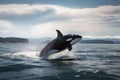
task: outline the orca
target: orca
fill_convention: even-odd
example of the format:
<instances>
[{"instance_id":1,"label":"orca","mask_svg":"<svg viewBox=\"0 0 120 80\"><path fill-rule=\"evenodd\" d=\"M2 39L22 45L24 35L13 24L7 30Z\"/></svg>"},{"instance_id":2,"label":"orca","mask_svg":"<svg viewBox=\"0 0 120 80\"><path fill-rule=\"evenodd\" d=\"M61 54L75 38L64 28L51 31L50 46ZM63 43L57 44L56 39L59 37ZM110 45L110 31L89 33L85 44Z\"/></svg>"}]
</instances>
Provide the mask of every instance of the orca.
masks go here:
<instances>
[{"instance_id":1,"label":"orca","mask_svg":"<svg viewBox=\"0 0 120 80\"><path fill-rule=\"evenodd\" d=\"M56 53L64 50L67 49L70 51L72 50L72 45L74 45L82 39L82 36L73 34L63 35L60 30L56 30L57 32L57 38L56 38L50 42L42 49L40 53L40 57L44 58L42 59L47 59L48 57L54 53Z\"/></svg>"}]
</instances>

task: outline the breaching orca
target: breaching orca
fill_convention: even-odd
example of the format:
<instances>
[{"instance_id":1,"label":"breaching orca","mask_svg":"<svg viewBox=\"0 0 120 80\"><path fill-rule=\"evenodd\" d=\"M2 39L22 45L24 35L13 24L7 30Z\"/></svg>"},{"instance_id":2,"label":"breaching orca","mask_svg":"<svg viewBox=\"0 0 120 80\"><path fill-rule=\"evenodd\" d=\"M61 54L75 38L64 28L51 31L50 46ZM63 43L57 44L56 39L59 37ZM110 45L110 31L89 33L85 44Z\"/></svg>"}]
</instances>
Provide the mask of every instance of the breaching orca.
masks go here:
<instances>
[{"instance_id":1,"label":"breaching orca","mask_svg":"<svg viewBox=\"0 0 120 80\"><path fill-rule=\"evenodd\" d=\"M73 34L72 36L72 34L64 35L58 30L56 30L57 32L57 38L48 43L43 49L40 53L40 57L43 57L44 59L49 58L47 57L51 55L51 54L59 52L66 49L67 48L70 52L72 49L72 45L76 44L78 42L82 39L82 36Z\"/></svg>"}]
</instances>

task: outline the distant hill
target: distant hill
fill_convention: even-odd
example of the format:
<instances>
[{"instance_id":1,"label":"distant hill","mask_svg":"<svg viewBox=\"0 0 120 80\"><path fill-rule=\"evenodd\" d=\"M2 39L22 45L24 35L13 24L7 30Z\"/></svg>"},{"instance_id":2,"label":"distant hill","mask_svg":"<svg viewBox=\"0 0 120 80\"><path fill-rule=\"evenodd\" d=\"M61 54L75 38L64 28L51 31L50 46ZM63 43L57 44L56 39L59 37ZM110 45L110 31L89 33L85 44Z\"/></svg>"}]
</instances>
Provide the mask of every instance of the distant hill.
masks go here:
<instances>
[{"instance_id":1,"label":"distant hill","mask_svg":"<svg viewBox=\"0 0 120 80\"><path fill-rule=\"evenodd\" d=\"M82 43L86 43L95 44L93 43L98 44L120 44L120 39L116 38L98 38L94 39L88 38L84 38L79 42Z\"/></svg>"},{"instance_id":2,"label":"distant hill","mask_svg":"<svg viewBox=\"0 0 120 80\"><path fill-rule=\"evenodd\" d=\"M0 43L26 43L30 42L37 43L47 43L51 41L52 40L54 39L52 38L45 38L35 39L31 39L29 40L25 38L11 37L0 37ZM120 44L120 39L106 39L108 38L104 39L90 39L86 38L88 39L83 38L80 42L80 43L85 44Z\"/></svg>"},{"instance_id":3,"label":"distant hill","mask_svg":"<svg viewBox=\"0 0 120 80\"><path fill-rule=\"evenodd\" d=\"M101 40L97 39L95 40L81 40L80 43L88 43L101 44L114 44L114 41L110 40Z\"/></svg>"},{"instance_id":4,"label":"distant hill","mask_svg":"<svg viewBox=\"0 0 120 80\"><path fill-rule=\"evenodd\" d=\"M7 37L3 38L5 37L0 37L0 43L28 43L30 41L28 39L15 37Z\"/></svg>"},{"instance_id":5,"label":"distant hill","mask_svg":"<svg viewBox=\"0 0 120 80\"><path fill-rule=\"evenodd\" d=\"M86 38L88 39L82 38L84 39L80 40L80 43L83 44L120 44L120 39L110 39L106 38L102 39L94 39ZM48 43L52 40L54 39L52 38L42 38L40 39L29 40L32 42L43 43Z\"/></svg>"}]
</instances>

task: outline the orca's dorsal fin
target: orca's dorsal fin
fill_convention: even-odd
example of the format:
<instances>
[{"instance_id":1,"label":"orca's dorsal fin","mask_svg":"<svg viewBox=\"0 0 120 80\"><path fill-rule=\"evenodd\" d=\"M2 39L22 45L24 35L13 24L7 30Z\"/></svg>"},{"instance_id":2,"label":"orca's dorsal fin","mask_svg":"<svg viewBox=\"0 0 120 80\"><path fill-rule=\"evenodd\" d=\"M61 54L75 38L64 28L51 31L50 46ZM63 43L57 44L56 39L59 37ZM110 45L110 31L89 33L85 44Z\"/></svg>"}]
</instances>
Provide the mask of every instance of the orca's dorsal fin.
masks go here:
<instances>
[{"instance_id":1,"label":"orca's dorsal fin","mask_svg":"<svg viewBox=\"0 0 120 80\"><path fill-rule=\"evenodd\" d=\"M57 32L57 38L59 38L63 37L63 34L59 31L61 30L56 30Z\"/></svg>"}]
</instances>

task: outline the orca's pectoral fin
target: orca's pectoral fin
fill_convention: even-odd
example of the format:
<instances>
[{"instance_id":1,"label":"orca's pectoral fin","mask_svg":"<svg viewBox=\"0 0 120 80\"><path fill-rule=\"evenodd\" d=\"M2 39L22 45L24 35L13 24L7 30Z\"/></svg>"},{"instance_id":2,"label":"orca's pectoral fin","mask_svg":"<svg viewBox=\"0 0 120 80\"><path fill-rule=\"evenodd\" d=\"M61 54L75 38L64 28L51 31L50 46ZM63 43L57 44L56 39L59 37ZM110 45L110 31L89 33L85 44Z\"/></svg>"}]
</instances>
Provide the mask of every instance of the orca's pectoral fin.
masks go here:
<instances>
[{"instance_id":1,"label":"orca's pectoral fin","mask_svg":"<svg viewBox=\"0 0 120 80\"><path fill-rule=\"evenodd\" d=\"M70 44L69 43L68 47L67 47L70 52L72 49L72 45Z\"/></svg>"},{"instance_id":2,"label":"orca's pectoral fin","mask_svg":"<svg viewBox=\"0 0 120 80\"><path fill-rule=\"evenodd\" d=\"M63 34L59 31L61 30L56 30L57 32L57 38L59 38L63 37Z\"/></svg>"}]
</instances>

